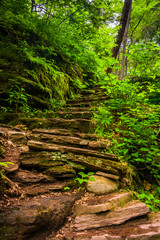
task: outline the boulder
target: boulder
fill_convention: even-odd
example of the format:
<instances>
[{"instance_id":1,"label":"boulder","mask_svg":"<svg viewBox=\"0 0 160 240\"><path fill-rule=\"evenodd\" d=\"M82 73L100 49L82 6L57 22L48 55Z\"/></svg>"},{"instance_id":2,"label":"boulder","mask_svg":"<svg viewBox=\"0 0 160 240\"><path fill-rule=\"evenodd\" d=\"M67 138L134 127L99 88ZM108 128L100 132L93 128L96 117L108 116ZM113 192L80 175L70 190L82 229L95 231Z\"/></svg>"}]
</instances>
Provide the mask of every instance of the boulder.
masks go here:
<instances>
[{"instance_id":1,"label":"boulder","mask_svg":"<svg viewBox=\"0 0 160 240\"><path fill-rule=\"evenodd\" d=\"M76 195L69 196L63 195L61 196L52 198L34 199L22 202L9 211L4 213L0 213L0 225L4 230L4 237L1 233L1 239L13 240L21 239L28 240L32 236L33 239L46 239L40 237L43 232L48 233L59 228L63 225L66 218L70 213L73 205L76 199ZM34 234L36 234L35 236L34 238Z\"/></svg>"},{"instance_id":2,"label":"boulder","mask_svg":"<svg viewBox=\"0 0 160 240\"><path fill-rule=\"evenodd\" d=\"M102 176L93 175L94 179L95 179L94 181L88 180L87 185L86 187L87 191L100 195L101 194L107 194L113 192L118 189L118 184L117 182Z\"/></svg>"}]
</instances>

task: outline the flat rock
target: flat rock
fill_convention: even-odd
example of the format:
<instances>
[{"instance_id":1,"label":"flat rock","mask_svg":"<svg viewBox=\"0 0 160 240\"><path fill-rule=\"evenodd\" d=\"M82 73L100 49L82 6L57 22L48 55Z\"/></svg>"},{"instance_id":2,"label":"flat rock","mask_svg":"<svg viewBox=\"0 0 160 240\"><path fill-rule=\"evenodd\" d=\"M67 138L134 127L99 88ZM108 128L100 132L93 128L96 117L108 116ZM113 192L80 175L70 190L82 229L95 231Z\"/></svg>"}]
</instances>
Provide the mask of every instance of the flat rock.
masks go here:
<instances>
[{"instance_id":1,"label":"flat rock","mask_svg":"<svg viewBox=\"0 0 160 240\"><path fill-rule=\"evenodd\" d=\"M119 237L121 236L116 236L112 235L112 236L108 234L105 234L101 236L96 235L98 236L94 236L89 239L94 240L124 240L124 238Z\"/></svg>"},{"instance_id":2,"label":"flat rock","mask_svg":"<svg viewBox=\"0 0 160 240\"><path fill-rule=\"evenodd\" d=\"M52 118L45 119L43 118L19 118L19 121L26 125L31 129L37 128L42 126L43 123L44 128L68 128L76 130L78 129L81 132L88 132L88 128L89 129L91 124L91 120L81 118L75 119L70 119ZM93 126L92 127L93 129Z\"/></svg>"},{"instance_id":3,"label":"flat rock","mask_svg":"<svg viewBox=\"0 0 160 240\"><path fill-rule=\"evenodd\" d=\"M49 134L44 134L40 133L42 134L33 134L32 133L31 138L35 139L34 138L40 139L44 141L48 141L52 143L57 143L66 145L68 144L73 145L88 146L89 141L88 140L84 140L80 138L76 137L67 136L63 136L59 135L60 136Z\"/></svg>"},{"instance_id":4,"label":"flat rock","mask_svg":"<svg viewBox=\"0 0 160 240\"><path fill-rule=\"evenodd\" d=\"M119 226L115 226L107 228L95 229L90 230L81 232L77 232L73 235L75 240L87 239L88 240L124 240L159 240L160 238L160 213L150 213L152 214L148 214L147 218L138 219L133 221L133 222L129 221ZM65 239L69 240L71 239L67 238Z\"/></svg>"},{"instance_id":5,"label":"flat rock","mask_svg":"<svg viewBox=\"0 0 160 240\"><path fill-rule=\"evenodd\" d=\"M112 180L102 176L93 175L93 176L95 180L93 181L88 180L86 188L87 190L88 191L99 195L106 194L113 192L118 189L118 183Z\"/></svg>"},{"instance_id":6,"label":"flat rock","mask_svg":"<svg viewBox=\"0 0 160 240\"><path fill-rule=\"evenodd\" d=\"M79 163L83 165L90 171L101 171L106 173L110 173L113 174L118 175L121 173L126 174L127 166L126 164L115 161L110 160L110 159L101 158L93 156L79 155L71 153L68 153L67 155L67 159L74 162Z\"/></svg>"},{"instance_id":7,"label":"flat rock","mask_svg":"<svg viewBox=\"0 0 160 240\"><path fill-rule=\"evenodd\" d=\"M55 153L49 152L44 152L46 151L40 152L34 152L30 151L28 152L22 152L21 155L21 162L22 166L26 167L27 168L40 168L45 169L49 167L60 166L64 164L60 161L61 159L59 155L55 155Z\"/></svg>"},{"instance_id":8,"label":"flat rock","mask_svg":"<svg viewBox=\"0 0 160 240\"><path fill-rule=\"evenodd\" d=\"M70 132L68 129L43 129L39 128L37 129L33 129L32 132L34 134L39 133L46 134L59 135L70 136L71 133Z\"/></svg>"},{"instance_id":9,"label":"flat rock","mask_svg":"<svg viewBox=\"0 0 160 240\"><path fill-rule=\"evenodd\" d=\"M98 140L96 141L90 141L88 145L90 148L104 148L105 149L111 146L111 141L107 140Z\"/></svg>"},{"instance_id":10,"label":"flat rock","mask_svg":"<svg viewBox=\"0 0 160 240\"><path fill-rule=\"evenodd\" d=\"M118 209L114 211L110 211L102 213L96 214L92 214L77 216L75 219L75 227L77 231L82 231L82 230L98 228L109 226L118 225L122 224L131 219L137 218L138 217L143 216L149 213L150 211L149 207L147 207L144 203L138 202L132 202L134 203L130 206Z\"/></svg>"},{"instance_id":11,"label":"flat rock","mask_svg":"<svg viewBox=\"0 0 160 240\"><path fill-rule=\"evenodd\" d=\"M71 166L67 165L64 165L60 166L55 166L48 169L46 171L47 175L49 173L50 175L54 175L53 176L62 178L63 177L74 177L76 174L76 172Z\"/></svg>"},{"instance_id":12,"label":"flat rock","mask_svg":"<svg viewBox=\"0 0 160 240\"><path fill-rule=\"evenodd\" d=\"M26 133L17 131L8 131L8 139L14 141L12 142L26 144Z\"/></svg>"},{"instance_id":13,"label":"flat rock","mask_svg":"<svg viewBox=\"0 0 160 240\"><path fill-rule=\"evenodd\" d=\"M116 175L106 173L98 171L99 172L94 173L97 175L106 177L111 179L118 180L119 180L120 177Z\"/></svg>"},{"instance_id":14,"label":"flat rock","mask_svg":"<svg viewBox=\"0 0 160 240\"><path fill-rule=\"evenodd\" d=\"M96 213L105 212L111 209L113 209L117 207L119 207L127 203L132 200L131 192L128 192L124 193L114 194L110 194L110 196L105 199L105 197L103 197L103 203L99 203L95 204L95 203L90 204L88 203L77 205L75 209L75 215L89 214ZM90 199L90 203L92 200L93 199ZM97 200L98 202L98 199Z\"/></svg>"},{"instance_id":15,"label":"flat rock","mask_svg":"<svg viewBox=\"0 0 160 240\"><path fill-rule=\"evenodd\" d=\"M55 180L41 173L39 173L35 171L31 171L19 169L20 170L10 176L11 179L16 182L25 183L30 183L47 182L54 182Z\"/></svg>"},{"instance_id":16,"label":"flat rock","mask_svg":"<svg viewBox=\"0 0 160 240\"><path fill-rule=\"evenodd\" d=\"M107 159L111 159L117 161L119 161L118 156L113 154L107 153L102 153L97 151L81 148L71 147L60 145L53 144L41 142L42 141L35 141L31 140L26 144L31 148L29 149L34 149L44 151L55 151L66 152L66 153L70 152L79 154L83 154L91 156L95 156Z\"/></svg>"},{"instance_id":17,"label":"flat rock","mask_svg":"<svg viewBox=\"0 0 160 240\"><path fill-rule=\"evenodd\" d=\"M55 183L51 183L43 184L45 183L32 184L28 186L25 186L21 188L25 195L28 196L35 196L44 194L48 193L52 193L51 194L55 192L63 190L65 187L72 186L73 184L73 182L66 181L64 182L60 182L56 181Z\"/></svg>"},{"instance_id":18,"label":"flat rock","mask_svg":"<svg viewBox=\"0 0 160 240\"><path fill-rule=\"evenodd\" d=\"M62 111L56 112L56 116L61 117L59 118L71 119L71 118L73 119L80 118L84 117L86 119L90 119L93 115L93 111L89 110L91 111L80 111L82 110L78 111L65 111L65 108L64 111Z\"/></svg>"},{"instance_id":19,"label":"flat rock","mask_svg":"<svg viewBox=\"0 0 160 240\"><path fill-rule=\"evenodd\" d=\"M16 206L8 212L4 213L0 213L0 226L5 229L5 238L8 240L13 240L22 239L27 240L30 236L34 237L34 234L39 234L39 236L36 235L35 239L41 239L40 234L45 231L47 233L57 229L63 225L66 218L70 213L73 205L77 196L71 196L63 195L61 196L52 198L34 199L27 201L22 202ZM1 236L3 240L3 236L1 235Z\"/></svg>"},{"instance_id":20,"label":"flat rock","mask_svg":"<svg viewBox=\"0 0 160 240\"><path fill-rule=\"evenodd\" d=\"M128 166L124 164L119 162L101 158L90 156L79 155L72 153L64 153L48 151L28 151L30 152L25 152L21 153L21 163L23 167L30 168L39 169L37 168L45 169L49 167L56 166L61 166L67 163L68 164L72 167L77 170L82 170L85 168L89 171L93 171L93 172L97 171L101 171L107 173L113 174L118 176L121 172L125 174L127 167Z\"/></svg>"}]
</instances>

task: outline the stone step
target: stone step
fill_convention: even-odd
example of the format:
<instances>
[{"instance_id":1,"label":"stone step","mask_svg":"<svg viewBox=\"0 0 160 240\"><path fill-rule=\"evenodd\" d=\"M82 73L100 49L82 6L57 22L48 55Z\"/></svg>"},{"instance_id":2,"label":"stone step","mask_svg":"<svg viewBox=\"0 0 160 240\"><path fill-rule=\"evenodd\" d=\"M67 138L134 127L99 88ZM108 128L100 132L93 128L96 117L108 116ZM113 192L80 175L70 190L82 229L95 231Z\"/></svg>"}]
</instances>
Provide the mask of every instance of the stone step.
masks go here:
<instances>
[{"instance_id":1,"label":"stone step","mask_svg":"<svg viewBox=\"0 0 160 240\"><path fill-rule=\"evenodd\" d=\"M94 101L96 100L92 101L84 101L80 102L80 101L75 102L77 101L68 103L64 106L69 107L95 107L100 105L99 101L101 101L101 103L106 100L103 99L101 100Z\"/></svg>"},{"instance_id":2,"label":"stone step","mask_svg":"<svg viewBox=\"0 0 160 240\"><path fill-rule=\"evenodd\" d=\"M43 151L56 151L64 153L68 153L85 154L85 155L98 157L106 159L110 159L115 161L119 161L118 156L114 154L108 153L104 153L88 149L64 146L53 144L37 141L29 140L27 144L29 147L31 149Z\"/></svg>"},{"instance_id":3,"label":"stone step","mask_svg":"<svg viewBox=\"0 0 160 240\"><path fill-rule=\"evenodd\" d=\"M105 88L101 88L101 86L97 87L94 88L89 90L90 89L86 90L82 90L81 92L81 95L99 95L103 94L106 90ZM107 86L106 87L107 89Z\"/></svg>"},{"instance_id":4,"label":"stone step","mask_svg":"<svg viewBox=\"0 0 160 240\"><path fill-rule=\"evenodd\" d=\"M95 130L95 124L93 124L91 120L81 118L77 119L70 119L52 118L45 119L43 118L19 118L19 122L25 124L29 129L38 128L43 126L43 128L65 128L76 131L87 133L90 131L90 132L94 132Z\"/></svg>"},{"instance_id":5,"label":"stone step","mask_svg":"<svg viewBox=\"0 0 160 240\"><path fill-rule=\"evenodd\" d=\"M66 180L64 181L57 181L54 183L48 183L30 184L31 185L21 187L21 189L24 193L24 195L28 197L32 197L40 195L48 194L48 193L53 195L53 194L57 192L64 191L65 187L71 187L76 183Z\"/></svg>"},{"instance_id":6,"label":"stone step","mask_svg":"<svg viewBox=\"0 0 160 240\"><path fill-rule=\"evenodd\" d=\"M133 197L131 192L125 192L123 193L119 193L109 194L105 196L104 195L100 196L95 196L91 197L86 200L82 198L80 202L84 202L80 204L76 204L74 215L79 216L79 215L88 214L107 212L107 211L112 210L118 207L124 206L127 203L131 201Z\"/></svg>"},{"instance_id":7,"label":"stone step","mask_svg":"<svg viewBox=\"0 0 160 240\"><path fill-rule=\"evenodd\" d=\"M67 111L68 112L64 111L60 111L62 112L57 112L55 113L56 117L68 119L73 119L82 118L84 117L86 119L91 119L89 118L93 117L93 111L74 111L76 112L70 111L71 112Z\"/></svg>"},{"instance_id":8,"label":"stone step","mask_svg":"<svg viewBox=\"0 0 160 240\"><path fill-rule=\"evenodd\" d=\"M96 95L86 96L80 97L76 99L72 100L74 99L72 99L68 101L67 100L67 104L78 103L88 102L97 101L104 101L110 99L104 94L100 95L98 95L94 96Z\"/></svg>"},{"instance_id":9,"label":"stone step","mask_svg":"<svg viewBox=\"0 0 160 240\"><path fill-rule=\"evenodd\" d=\"M48 176L44 174L40 173L36 171L30 171L22 169L20 169L14 173L9 176L12 181L17 182L20 186L24 184L43 183L51 183L55 182L55 179Z\"/></svg>"},{"instance_id":10,"label":"stone step","mask_svg":"<svg viewBox=\"0 0 160 240\"><path fill-rule=\"evenodd\" d=\"M69 107L63 106L65 107L61 107L56 110L56 112L61 111L70 112L85 111L89 111L90 109L90 107Z\"/></svg>"},{"instance_id":11,"label":"stone step","mask_svg":"<svg viewBox=\"0 0 160 240\"><path fill-rule=\"evenodd\" d=\"M120 226L117 226L99 229L94 229L86 231L76 232L70 232L68 228L68 232L63 237L67 240L73 239L76 240L159 240L160 238L160 212L157 213L149 213L146 218L142 218L131 221L133 220L131 220L127 222Z\"/></svg>"},{"instance_id":12,"label":"stone step","mask_svg":"<svg viewBox=\"0 0 160 240\"><path fill-rule=\"evenodd\" d=\"M83 139L97 140L101 138L96 134L83 133L75 132L71 132L70 130L64 129L33 129L32 132L34 134L42 134L40 133L45 134L54 135L69 136L74 136L79 137Z\"/></svg>"},{"instance_id":13,"label":"stone step","mask_svg":"<svg viewBox=\"0 0 160 240\"><path fill-rule=\"evenodd\" d=\"M108 149L111 144L111 142L110 141L106 139L107 140L101 140L93 141L78 137L74 136L66 136L56 135L41 133L30 134L29 138L33 140L38 140L51 143L55 143L59 145L72 146L72 147L77 146L81 148L94 149L100 150L104 149Z\"/></svg>"},{"instance_id":14,"label":"stone step","mask_svg":"<svg viewBox=\"0 0 160 240\"><path fill-rule=\"evenodd\" d=\"M90 229L95 229L93 228L99 229L97 228L107 227L115 225L120 225L124 223L129 220L143 216L147 215L150 211L149 207L147 207L144 203L140 202L138 202L132 201L134 202L130 202L129 205L122 208L118 208L112 211L107 211L102 213L96 214L90 214L77 216L75 219L75 227L76 231L82 231Z\"/></svg>"},{"instance_id":15,"label":"stone step","mask_svg":"<svg viewBox=\"0 0 160 240\"><path fill-rule=\"evenodd\" d=\"M115 174L113 175L119 176L119 174L125 175L126 174L127 166L119 162L114 161L96 157L90 156L77 155L72 153L67 153L67 154L56 152L58 153L52 152L46 152L44 151L40 152L34 151L30 151L28 152L22 152L21 155L21 164L23 168L32 169L40 169L44 170L50 168L51 168L58 171L57 167L60 167L68 165L78 172L81 171L91 171L95 172L96 171L100 171L104 173Z\"/></svg>"}]
</instances>

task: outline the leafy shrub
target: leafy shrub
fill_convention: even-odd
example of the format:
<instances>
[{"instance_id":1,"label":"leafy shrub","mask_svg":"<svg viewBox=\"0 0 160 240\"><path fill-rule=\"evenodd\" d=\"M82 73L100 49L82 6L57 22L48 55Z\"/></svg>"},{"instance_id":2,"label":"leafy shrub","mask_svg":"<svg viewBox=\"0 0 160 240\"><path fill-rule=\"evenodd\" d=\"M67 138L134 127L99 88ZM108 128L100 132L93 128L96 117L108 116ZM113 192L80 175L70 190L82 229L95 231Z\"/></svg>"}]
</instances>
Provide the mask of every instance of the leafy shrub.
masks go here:
<instances>
[{"instance_id":1,"label":"leafy shrub","mask_svg":"<svg viewBox=\"0 0 160 240\"><path fill-rule=\"evenodd\" d=\"M127 162L133 166L136 170L142 182L145 180L158 187L160 186L160 156L158 143L157 138L157 134L159 127L159 116L160 109L159 105L154 105L149 103L145 93L147 92L141 91L141 85L138 83L131 84L130 81L125 80L121 82L117 80L113 81L107 84L106 93L109 98L104 105L99 107L99 112L95 115L95 119L98 125L97 127L97 131L101 136L105 135L112 140L113 144L110 151L117 154L122 160ZM156 199L160 194L159 192L156 192Z\"/></svg>"}]
</instances>

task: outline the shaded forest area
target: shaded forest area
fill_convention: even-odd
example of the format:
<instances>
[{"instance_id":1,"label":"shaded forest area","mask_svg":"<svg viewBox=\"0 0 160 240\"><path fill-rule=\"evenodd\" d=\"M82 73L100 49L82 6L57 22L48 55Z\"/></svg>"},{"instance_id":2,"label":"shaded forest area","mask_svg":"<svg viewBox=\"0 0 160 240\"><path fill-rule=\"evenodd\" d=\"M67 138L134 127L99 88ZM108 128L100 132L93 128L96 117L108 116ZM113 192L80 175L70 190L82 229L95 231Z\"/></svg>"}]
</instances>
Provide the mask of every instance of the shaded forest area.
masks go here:
<instances>
[{"instance_id":1,"label":"shaded forest area","mask_svg":"<svg viewBox=\"0 0 160 240\"><path fill-rule=\"evenodd\" d=\"M39 116L44 117L55 109L64 105L69 98L75 98L84 89L89 89L100 85L108 98L105 103L99 105L93 119L97 125L96 133L111 140L112 144L110 153L118 154L119 158L130 165L129 170L133 179L133 188L139 191L139 198L143 200L154 210L159 209L160 201L160 163L159 142L160 134L159 130L160 70L160 4L158 0L131 1L111 0L95 0L91 1L81 0L31 0L2 0L0 4L0 90L0 123L10 123L12 119L16 120L19 115L30 117ZM132 8L128 10L125 20L125 24L122 35L123 22L123 10L126 2L132 2ZM0 152L1 156L4 154L3 145ZM122 44L118 38L121 34ZM4 164L0 163L0 167Z\"/></svg>"}]
</instances>

